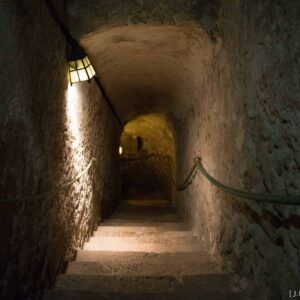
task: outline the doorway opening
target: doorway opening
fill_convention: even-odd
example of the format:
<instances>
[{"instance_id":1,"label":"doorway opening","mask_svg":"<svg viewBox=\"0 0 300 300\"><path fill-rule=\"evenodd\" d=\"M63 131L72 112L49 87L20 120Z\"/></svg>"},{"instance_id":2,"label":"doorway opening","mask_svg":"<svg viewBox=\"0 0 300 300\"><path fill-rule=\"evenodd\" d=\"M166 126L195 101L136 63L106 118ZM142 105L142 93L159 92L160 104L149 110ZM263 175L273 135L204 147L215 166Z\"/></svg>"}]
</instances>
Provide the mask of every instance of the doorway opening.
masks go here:
<instances>
[{"instance_id":1,"label":"doorway opening","mask_svg":"<svg viewBox=\"0 0 300 300\"><path fill-rule=\"evenodd\" d=\"M172 202L175 193L172 183L172 178L175 172L175 147L173 127L169 119L164 114L158 113L150 113L152 114L143 115L136 118L127 123L122 133L120 141L121 171L121 179L122 199L127 201L130 200L166 200Z\"/></svg>"}]
</instances>

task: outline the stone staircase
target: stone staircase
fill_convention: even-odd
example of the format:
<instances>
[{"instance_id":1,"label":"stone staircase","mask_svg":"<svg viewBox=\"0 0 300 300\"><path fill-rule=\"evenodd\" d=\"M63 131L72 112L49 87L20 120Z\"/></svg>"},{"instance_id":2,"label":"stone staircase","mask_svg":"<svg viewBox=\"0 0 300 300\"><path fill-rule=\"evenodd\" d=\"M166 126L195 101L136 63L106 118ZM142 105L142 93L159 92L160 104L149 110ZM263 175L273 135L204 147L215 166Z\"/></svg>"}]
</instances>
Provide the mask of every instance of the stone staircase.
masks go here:
<instances>
[{"instance_id":1,"label":"stone staircase","mask_svg":"<svg viewBox=\"0 0 300 300\"><path fill-rule=\"evenodd\" d=\"M194 300L208 299L212 300L225 299L231 300L244 299L242 295L231 290L231 280L230 276L220 271L216 265L209 261L208 257L201 248L199 243L187 226L183 223L167 201L140 201L127 201L115 212L111 218L101 224L98 229L77 255L76 261L69 263L66 274L59 276L55 288L45 293L44 299L50 300L60 300L64 299L81 300L107 299L112 300L168 300L185 299Z\"/></svg>"}]
</instances>

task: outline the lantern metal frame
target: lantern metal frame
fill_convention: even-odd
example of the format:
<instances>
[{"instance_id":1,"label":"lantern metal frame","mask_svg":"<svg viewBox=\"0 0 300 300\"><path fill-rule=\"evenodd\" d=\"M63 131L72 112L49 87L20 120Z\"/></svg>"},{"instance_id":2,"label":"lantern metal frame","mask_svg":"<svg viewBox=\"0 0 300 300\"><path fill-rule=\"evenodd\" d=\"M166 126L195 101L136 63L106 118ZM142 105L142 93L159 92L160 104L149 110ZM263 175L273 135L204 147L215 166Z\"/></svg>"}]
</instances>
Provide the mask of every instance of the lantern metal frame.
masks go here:
<instances>
[{"instance_id":1,"label":"lantern metal frame","mask_svg":"<svg viewBox=\"0 0 300 300\"><path fill-rule=\"evenodd\" d=\"M95 73L95 71L90 62L83 48L79 44L73 37L70 32L70 31L61 18L58 14L52 0L44 0L53 19L57 25L60 29L66 40L70 46L70 50L67 56L68 66L69 81L71 85L76 82L87 81L91 82L91 79L94 78L94 80L101 92L104 99L111 110L121 128L123 124L118 115L106 92L105 88L100 80ZM72 81L72 74L77 74L76 79ZM84 74L81 81L80 78L80 74L78 73Z\"/></svg>"},{"instance_id":2,"label":"lantern metal frame","mask_svg":"<svg viewBox=\"0 0 300 300\"><path fill-rule=\"evenodd\" d=\"M74 42L73 42L71 46L71 49L68 56L68 60L69 80L71 85L78 82L87 81L91 82L91 79L96 75L94 69L89 60L87 55L81 46Z\"/></svg>"}]
</instances>

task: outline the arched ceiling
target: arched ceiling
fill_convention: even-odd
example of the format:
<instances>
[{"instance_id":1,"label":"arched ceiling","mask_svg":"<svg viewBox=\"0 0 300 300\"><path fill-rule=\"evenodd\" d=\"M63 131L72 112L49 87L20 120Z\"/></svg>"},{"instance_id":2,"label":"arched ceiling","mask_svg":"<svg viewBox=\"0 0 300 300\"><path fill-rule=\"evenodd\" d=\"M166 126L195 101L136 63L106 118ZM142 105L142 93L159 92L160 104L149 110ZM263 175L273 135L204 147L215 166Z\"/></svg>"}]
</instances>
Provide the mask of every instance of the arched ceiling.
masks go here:
<instances>
[{"instance_id":1,"label":"arched ceiling","mask_svg":"<svg viewBox=\"0 0 300 300\"><path fill-rule=\"evenodd\" d=\"M212 57L213 51L213 43L208 32L212 26L214 18L213 1L182 1L178 0L170 1L163 0L145 1L122 0L108 1L89 1L71 0L69 4L71 27L80 40L89 55L91 61L121 119L125 123L139 115L154 112L161 112L175 117L184 109L188 109L198 94L201 71ZM137 18L144 15L144 19ZM207 25L202 27L201 22Z\"/></svg>"},{"instance_id":2,"label":"arched ceiling","mask_svg":"<svg viewBox=\"0 0 300 300\"><path fill-rule=\"evenodd\" d=\"M124 128L121 138L121 146L123 146L124 154L130 154L137 155L136 150L136 139L138 136L142 138L143 142L143 146L142 150L146 150L149 155L154 153L170 157L171 159L175 161L175 156L173 128L170 122L163 114L157 113L150 113L152 114L143 115L138 117L127 123L127 124Z\"/></svg>"},{"instance_id":3,"label":"arched ceiling","mask_svg":"<svg viewBox=\"0 0 300 300\"><path fill-rule=\"evenodd\" d=\"M168 114L175 114L182 109L182 104L187 105L195 97L193 85L197 83L200 69L203 64L211 54L211 43L206 33L193 23L178 26L164 25L135 25L118 27L88 35L82 38L81 42L87 51L96 71L106 88L110 98L124 123L138 115L153 112L164 112Z\"/></svg>"},{"instance_id":4,"label":"arched ceiling","mask_svg":"<svg viewBox=\"0 0 300 300\"><path fill-rule=\"evenodd\" d=\"M67 0L70 25L73 35L78 39L87 34L106 28L121 26L127 26L139 24L158 25L173 25L179 23L192 21L197 23L205 30L210 33L216 29L215 25L218 15L218 9L220 0Z\"/></svg>"}]
</instances>

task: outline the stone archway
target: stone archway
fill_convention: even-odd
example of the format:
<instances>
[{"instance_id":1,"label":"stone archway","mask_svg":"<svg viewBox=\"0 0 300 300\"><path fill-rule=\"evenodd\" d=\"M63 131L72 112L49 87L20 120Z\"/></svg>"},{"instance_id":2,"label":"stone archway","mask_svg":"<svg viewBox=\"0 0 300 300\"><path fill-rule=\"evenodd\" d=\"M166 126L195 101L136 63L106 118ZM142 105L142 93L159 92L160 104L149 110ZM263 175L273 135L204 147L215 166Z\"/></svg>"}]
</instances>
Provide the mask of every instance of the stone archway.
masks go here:
<instances>
[{"instance_id":1,"label":"stone archway","mask_svg":"<svg viewBox=\"0 0 300 300\"><path fill-rule=\"evenodd\" d=\"M174 191L171 179L174 175L175 169L175 145L173 129L171 123L165 115L158 113L152 113L135 118L126 124L123 131L120 144L123 150L121 157L121 175L123 199L142 197L161 197L171 201L174 196Z\"/></svg>"}]
</instances>

